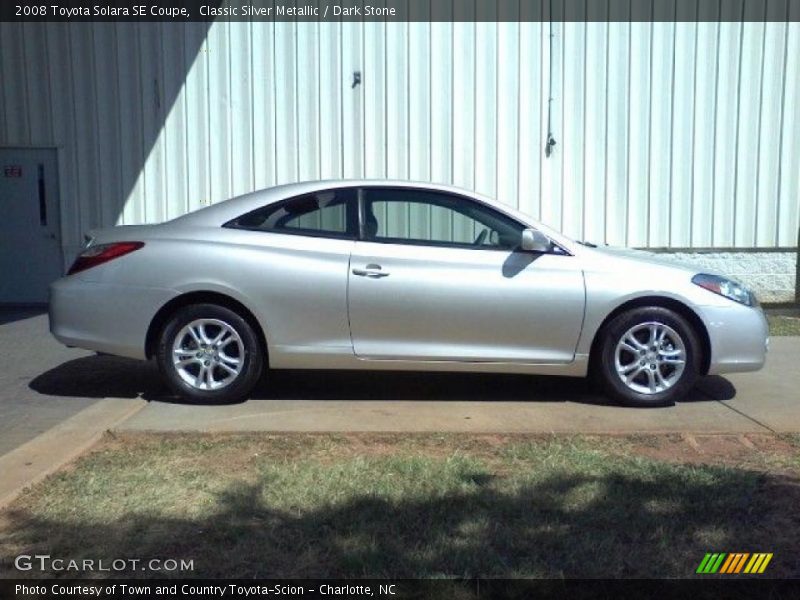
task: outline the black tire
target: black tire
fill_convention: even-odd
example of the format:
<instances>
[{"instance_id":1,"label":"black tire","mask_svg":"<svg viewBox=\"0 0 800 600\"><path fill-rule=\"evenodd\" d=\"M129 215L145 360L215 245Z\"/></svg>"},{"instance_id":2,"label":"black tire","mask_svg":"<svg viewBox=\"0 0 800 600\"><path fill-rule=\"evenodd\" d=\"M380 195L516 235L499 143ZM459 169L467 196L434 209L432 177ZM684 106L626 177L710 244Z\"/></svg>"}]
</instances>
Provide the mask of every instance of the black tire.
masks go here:
<instances>
[{"instance_id":1,"label":"black tire","mask_svg":"<svg viewBox=\"0 0 800 600\"><path fill-rule=\"evenodd\" d=\"M701 349L697 335L692 326L680 314L662 307L642 307L627 311L617 316L602 329L598 345L599 355L594 363L594 373L607 395L624 405L635 407L654 407L669 406L686 395L694 386L700 373ZM656 351L649 343L651 327L655 323L655 331L664 331L666 344ZM631 331L639 345L628 344L617 353L618 343ZM617 364L630 371L624 376L632 378L627 384L617 369ZM681 357L680 344L682 344L683 368L673 362ZM666 354L677 353L677 357L661 356L662 352ZM637 352L628 351L628 347L635 348ZM676 335L680 343L673 339ZM641 345L647 346L643 352ZM673 382L667 384L671 377Z\"/></svg>"},{"instance_id":2,"label":"black tire","mask_svg":"<svg viewBox=\"0 0 800 600\"><path fill-rule=\"evenodd\" d=\"M156 359L164 381L175 393L187 400L198 403L231 403L245 400L261 376L264 362L263 353L254 330L246 319L230 309L214 304L197 304L181 308L172 315L163 328L158 343ZM185 329L191 324L203 321L203 328L207 335L206 340L211 341L223 332L227 335L219 343L222 347L206 344L198 345L197 338ZM179 350L188 364L181 370L173 362L173 350L179 334L181 338ZM187 382L194 376L200 376L200 370L205 370L201 384L197 378L194 385ZM196 385L207 386L203 390Z\"/></svg>"}]
</instances>

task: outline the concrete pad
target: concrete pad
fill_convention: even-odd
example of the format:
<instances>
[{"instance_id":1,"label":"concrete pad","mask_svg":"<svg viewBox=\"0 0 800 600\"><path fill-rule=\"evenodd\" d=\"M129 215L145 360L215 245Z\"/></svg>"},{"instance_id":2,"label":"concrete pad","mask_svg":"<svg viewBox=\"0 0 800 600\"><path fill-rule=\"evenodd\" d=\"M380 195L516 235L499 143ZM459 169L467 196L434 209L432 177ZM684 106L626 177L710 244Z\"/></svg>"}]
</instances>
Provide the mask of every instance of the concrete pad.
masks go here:
<instances>
[{"instance_id":1,"label":"concrete pad","mask_svg":"<svg viewBox=\"0 0 800 600\"><path fill-rule=\"evenodd\" d=\"M531 432L617 433L652 432L736 433L776 431L800 431L800 369L796 368L800 351L800 338L774 338L767 366L762 372L704 378L686 400L673 407L646 410L612 406L584 380L548 377L464 374L410 373L335 373L294 371L272 372L251 401L236 405L198 406L156 401L119 427L124 430L233 432L240 431L374 431Z\"/></svg>"},{"instance_id":2,"label":"concrete pad","mask_svg":"<svg viewBox=\"0 0 800 600\"><path fill-rule=\"evenodd\" d=\"M114 427L145 406L146 401L114 400L106 399L96 403L52 428L45 433L20 446L0 457L0 508L12 501L24 488L40 480L80 454L94 444L105 431Z\"/></svg>"},{"instance_id":3,"label":"concrete pad","mask_svg":"<svg viewBox=\"0 0 800 600\"><path fill-rule=\"evenodd\" d=\"M773 337L770 341L770 349L765 368L759 372L734 374L727 377L737 389L736 398L723 402L733 410L741 411L754 421L763 425L776 432L800 432L800 337Z\"/></svg>"},{"instance_id":4,"label":"concrete pad","mask_svg":"<svg viewBox=\"0 0 800 600\"><path fill-rule=\"evenodd\" d=\"M2 308L0 312L0 355L3 361L3 368L0 372L0 455L8 452L95 403L99 398L90 396L73 396L65 397L50 390L35 391L30 386L43 372L47 372L69 361L89 356L90 352L67 348L58 343L49 333L47 317L42 310L27 310Z\"/></svg>"},{"instance_id":5,"label":"concrete pad","mask_svg":"<svg viewBox=\"0 0 800 600\"><path fill-rule=\"evenodd\" d=\"M119 430L232 432L241 431L281 431L310 432L333 431L408 432L568 432L591 433L620 432L751 432L768 430L717 402L686 404L659 410L641 410L607 406L589 406L571 403L468 402L394 401L361 401L357 402L316 400L296 401L265 400L248 402L237 406L198 407L153 403L140 413L120 425Z\"/></svg>"}]
</instances>

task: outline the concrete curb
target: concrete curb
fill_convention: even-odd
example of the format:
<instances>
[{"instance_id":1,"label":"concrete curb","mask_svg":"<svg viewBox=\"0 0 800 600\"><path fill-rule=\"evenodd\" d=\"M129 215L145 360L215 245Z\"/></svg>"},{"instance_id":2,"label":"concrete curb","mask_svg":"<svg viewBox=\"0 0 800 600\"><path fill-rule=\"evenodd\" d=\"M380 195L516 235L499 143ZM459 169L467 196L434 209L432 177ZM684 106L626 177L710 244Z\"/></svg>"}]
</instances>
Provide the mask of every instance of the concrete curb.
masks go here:
<instances>
[{"instance_id":1,"label":"concrete curb","mask_svg":"<svg viewBox=\"0 0 800 600\"><path fill-rule=\"evenodd\" d=\"M8 453L0 457L0 471L3 475L0 481L0 509L5 507L21 494L24 489L46 477L77 457L97 442L105 431L114 428L144 408L148 403L144 400L103 399L86 408L82 411Z\"/></svg>"}]
</instances>

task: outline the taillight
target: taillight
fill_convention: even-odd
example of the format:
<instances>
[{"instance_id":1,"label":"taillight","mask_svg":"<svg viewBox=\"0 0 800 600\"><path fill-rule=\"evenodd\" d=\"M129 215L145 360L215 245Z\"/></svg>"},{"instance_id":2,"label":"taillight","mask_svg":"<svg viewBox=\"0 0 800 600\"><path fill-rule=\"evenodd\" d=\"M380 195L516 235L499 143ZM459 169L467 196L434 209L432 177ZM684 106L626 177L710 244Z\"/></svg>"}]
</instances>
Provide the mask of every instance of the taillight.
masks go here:
<instances>
[{"instance_id":1,"label":"taillight","mask_svg":"<svg viewBox=\"0 0 800 600\"><path fill-rule=\"evenodd\" d=\"M130 253L143 247L144 242L114 242L116 243L100 244L88 247L80 253L69 270L68 276L107 262Z\"/></svg>"}]
</instances>

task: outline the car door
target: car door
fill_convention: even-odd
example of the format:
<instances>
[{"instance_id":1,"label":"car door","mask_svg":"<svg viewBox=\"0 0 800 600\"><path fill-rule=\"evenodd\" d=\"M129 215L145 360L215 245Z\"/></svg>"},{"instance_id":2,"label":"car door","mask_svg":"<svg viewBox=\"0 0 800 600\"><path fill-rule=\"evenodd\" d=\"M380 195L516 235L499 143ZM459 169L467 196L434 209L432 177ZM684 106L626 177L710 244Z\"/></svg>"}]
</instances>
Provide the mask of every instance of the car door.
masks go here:
<instances>
[{"instance_id":1,"label":"car door","mask_svg":"<svg viewBox=\"0 0 800 600\"><path fill-rule=\"evenodd\" d=\"M563 363L572 361L583 320L585 297L583 275L576 259L556 246L551 253L522 252L518 249L524 225L486 205L470 198L415 188L363 188L359 201L361 231L350 260L348 308L354 351L359 358L429 361L476 361L538 363Z\"/></svg>"},{"instance_id":2,"label":"car door","mask_svg":"<svg viewBox=\"0 0 800 600\"><path fill-rule=\"evenodd\" d=\"M254 302L254 311L269 326L270 362L275 367L302 365L311 356L345 355L351 359L353 355L347 310L347 295L349 260L357 235L356 190L352 188L337 188L307 193L270 204L242 215L226 224L226 241L232 246L222 246L222 251L235 250L235 263L226 254L218 258L231 264L225 271L231 277L229 285Z\"/></svg>"}]
</instances>

